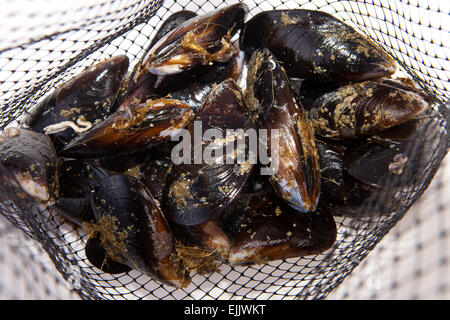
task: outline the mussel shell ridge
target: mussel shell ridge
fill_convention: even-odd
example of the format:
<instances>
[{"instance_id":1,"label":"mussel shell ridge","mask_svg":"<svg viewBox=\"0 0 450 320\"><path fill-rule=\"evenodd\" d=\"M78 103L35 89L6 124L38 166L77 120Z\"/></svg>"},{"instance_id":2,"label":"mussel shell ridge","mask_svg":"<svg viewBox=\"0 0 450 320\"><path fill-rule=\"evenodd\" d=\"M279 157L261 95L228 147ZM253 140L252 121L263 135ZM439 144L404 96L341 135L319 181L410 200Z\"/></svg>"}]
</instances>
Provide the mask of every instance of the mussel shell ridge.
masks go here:
<instances>
[{"instance_id":1,"label":"mussel shell ridge","mask_svg":"<svg viewBox=\"0 0 450 320\"><path fill-rule=\"evenodd\" d=\"M270 166L273 170L271 178L276 191L295 209L301 212L310 212L315 210L320 195L320 175L319 158L312 125L299 99L293 89L283 68L268 50L254 52L250 61L247 82L247 97L248 103L256 118L259 128L267 130L267 147L271 160ZM278 140L272 141L276 129L278 133Z\"/></svg>"},{"instance_id":2,"label":"mussel shell ridge","mask_svg":"<svg viewBox=\"0 0 450 320\"><path fill-rule=\"evenodd\" d=\"M342 140L343 139L352 139L377 133L396 126L418 117L426 110L430 107L429 103L420 95L413 91L406 90L376 81L366 81L364 82L347 85L321 96L310 111L309 115L312 120L316 133L326 138Z\"/></svg>"},{"instance_id":3,"label":"mussel shell ridge","mask_svg":"<svg viewBox=\"0 0 450 320\"><path fill-rule=\"evenodd\" d=\"M146 188L140 181L128 175L112 174L103 179L101 186L92 193L91 204L97 221L92 224L85 224L88 231L92 234L99 234L102 244L106 251L109 258L115 261L129 266L175 287L185 286L186 280L183 270L179 267L178 262L174 257L174 246L172 233L158 205Z\"/></svg>"},{"instance_id":4,"label":"mussel shell ridge","mask_svg":"<svg viewBox=\"0 0 450 320\"><path fill-rule=\"evenodd\" d=\"M234 80L229 79L216 86L208 96L190 128L189 143L193 148L188 150L187 161L174 166L168 178L163 204L166 208L165 212L170 221L183 225L194 225L203 223L216 217L232 202L244 184L252 168L249 158L248 149L248 140L244 138L247 130L255 127L248 114L243 95L239 87ZM206 139L205 133L210 129L215 129L214 134ZM231 156L227 154L228 145L232 146L234 151ZM240 159L239 153L244 157ZM239 145L239 140L244 142Z\"/></svg>"}]
</instances>

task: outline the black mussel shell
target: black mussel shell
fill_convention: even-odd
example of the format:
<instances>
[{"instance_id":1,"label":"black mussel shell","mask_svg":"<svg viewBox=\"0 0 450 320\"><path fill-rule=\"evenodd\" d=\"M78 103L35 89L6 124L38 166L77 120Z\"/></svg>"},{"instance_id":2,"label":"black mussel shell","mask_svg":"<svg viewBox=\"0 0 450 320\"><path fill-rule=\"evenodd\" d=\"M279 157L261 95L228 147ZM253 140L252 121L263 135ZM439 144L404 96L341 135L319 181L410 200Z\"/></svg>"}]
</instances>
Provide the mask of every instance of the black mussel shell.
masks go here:
<instances>
[{"instance_id":1,"label":"black mussel shell","mask_svg":"<svg viewBox=\"0 0 450 320\"><path fill-rule=\"evenodd\" d=\"M243 52L237 50L228 62L220 63L204 66L199 66L188 71L179 74L163 76L161 80L155 86L150 95L152 97L157 97L170 96L171 98L181 100L193 108L194 113L197 113L204 101L211 91L214 86L230 78L238 81L243 65L244 56Z\"/></svg>"},{"instance_id":2,"label":"black mussel shell","mask_svg":"<svg viewBox=\"0 0 450 320\"><path fill-rule=\"evenodd\" d=\"M167 177L173 165L171 158L171 153L174 146L173 142L165 142L151 148L131 154L103 157L98 161L107 169L113 173L120 173L132 176L140 180L147 188L154 198L156 200L161 204Z\"/></svg>"},{"instance_id":3,"label":"black mussel shell","mask_svg":"<svg viewBox=\"0 0 450 320\"><path fill-rule=\"evenodd\" d=\"M180 156L168 177L164 199L165 211L169 220L180 225L197 225L213 219L220 214L222 210L232 202L244 184L253 166L249 152L249 140L246 136L251 128L255 131L255 126L247 113L247 107L241 90L234 80L229 79L216 86L208 96L189 129L189 135L182 137L183 141L173 149L173 155Z\"/></svg>"},{"instance_id":4,"label":"black mussel shell","mask_svg":"<svg viewBox=\"0 0 450 320\"><path fill-rule=\"evenodd\" d=\"M389 75L394 73L397 66L391 57L371 40L326 12L298 9L292 10L279 10L265 11L256 15L246 23L240 37L241 48L245 51L248 57L257 49L268 48L283 65L289 76L305 79L327 81L331 80L338 81L361 81Z\"/></svg>"},{"instance_id":5,"label":"black mussel shell","mask_svg":"<svg viewBox=\"0 0 450 320\"><path fill-rule=\"evenodd\" d=\"M167 177L173 165L171 158L171 152L173 145L168 142L156 146L144 151L133 154L106 157L101 160L102 164L110 171L116 173L121 173L133 176L143 182L154 198L161 203L162 201L163 193Z\"/></svg>"},{"instance_id":6,"label":"black mussel shell","mask_svg":"<svg viewBox=\"0 0 450 320\"><path fill-rule=\"evenodd\" d=\"M187 21L160 39L150 51L143 64L144 69L155 74L172 74L181 72L192 68L198 65L208 65L209 63L229 61L234 51L231 41L232 36L242 28L248 11L247 5L243 3L237 3L193 18Z\"/></svg>"},{"instance_id":7,"label":"black mussel shell","mask_svg":"<svg viewBox=\"0 0 450 320\"><path fill-rule=\"evenodd\" d=\"M352 139L377 133L419 117L419 116L431 106L418 94L412 91L405 90L376 81L367 81L363 82L347 85L320 97L308 114L312 120L316 133L323 137L333 139Z\"/></svg>"},{"instance_id":8,"label":"black mussel shell","mask_svg":"<svg viewBox=\"0 0 450 320\"><path fill-rule=\"evenodd\" d=\"M109 258L115 261L133 268L175 287L181 287L187 284L184 272L175 256L173 236L164 216L157 203L142 183L132 176L120 174L110 174L103 179L101 185L94 190L91 195L91 204L96 219L96 223L85 223L86 228L91 236L98 234L102 245L105 249Z\"/></svg>"},{"instance_id":9,"label":"black mussel shell","mask_svg":"<svg viewBox=\"0 0 450 320\"><path fill-rule=\"evenodd\" d=\"M56 211L59 214L70 222L73 226L78 227L82 227L84 222L90 222L94 221L94 216L90 204L88 197L82 198L78 198L60 197L56 203L53 207Z\"/></svg>"},{"instance_id":10,"label":"black mussel shell","mask_svg":"<svg viewBox=\"0 0 450 320\"><path fill-rule=\"evenodd\" d=\"M167 34L175 29L187 21L197 16L197 13L189 10L182 10L174 13L169 16L163 23L153 38L149 46L151 48L163 37Z\"/></svg>"},{"instance_id":11,"label":"black mussel shell","mask_svg":"<svg viewBox=\"0 0 450 320\"><path fill-rule=\"evenodd\" d=\"M99 235L97 234L88 238L85 245L85 254L87 259L92 265L106 273L115 274L124 273L132 270L129 266L115 261L108 256L106 250L103 246Z\"/></svg>"},{"instance_id":12,"label":"black mussel shell","mask_svg":"<svg viewBox=\"0 0 450 320\"><path fill-rule=\"evenodd\" d=\"M335 144L331 142L317 141L320 158L321 174L321 197L319 203L320 207L325 208L335 216L348 216L352 217L361 216L377 216L391 213L399 209L400 203L398 198L394 193L384 191L379 188L368 185L354 178L348 174L344 166L344 156L347 151L345 147Z\"/></svg>"},{"instance_id":13,"label":"black mussel shell","mask_svg":"<svg viewBox=\"0 0 450 320\"><path fill-rule=\"evenodd\" d=\"M328 210L321 208L311 214L300 214L271 192L267 185L267 180L260 183L254 183L253 191L246 190L240 193L233 205L220 218L223 229L230 238L232 246L228 261L232 265L245 265L265 263L269 261L319 254L330 248L336 240L337 231L334 219Z\"/></svg>"},{"instance_id":14,"label":"black mussel shell","mask_svg":"<svg viewBox=\"0 0 450 320\"><path fill-rule=\"evenodd\" d=\"M401 125L380 133L367 139L356 147L351 149L345 154L344 163L349 174L356 179L362 182L372 186L394 190L398 188L409 188L419 186L425 175L433 154L434 150L438 150L439 141L437 137L436 132L432 127L437 125L432 123L430 117L419 120L410 121Z\"/></svg>"},{"instance_id":15,"label":"black mussel shell","mask_svg":"<svg viewBox=\"0 0 450 320\"><path fill-rule=\"evenodd\" d=\"M141 167L146 165L146 162L162 158L170 157L171 152L172 148L172 142L166 141L147 149L136 151L138 152L124 154L110 155L103 157L98 158L98 162L106 169L110 172L115 173L120 173L129 174L138 178L141 179L140 175Z\"/></svg>"},{"instance_id":16,"label":"black mussel shell","mask_svg":"<svg viewBox=\"0 0 450 320\"><path fill-rule=\"evenodd\" d=\"M158 156L153 156L140 166L139 176L141 180L147 187L156 200L160 202L162 201L167 178L173 166L173 163L169 155L160 155Z\"/></svg>"},{"instance_id":17,"label":"black mussel shell","mask_svg":"<svg viewBox=\"0 0 450 320\"><path fill-rule=\"evenodd\" d=\"M146 71L142 64L140 62L135 65L133 70L127 78L126 90L124 90L119 98L119 105L127 105L136 100L141 101L147 100L149 98L149 94L154 90L154 87L159 81L157 76ZM156 33L147 49L144 53L144 58L148 53L148 52L160 39L183 23L197 15L196 13L188 10L183 10L171 14L163 23Z\"/></svg>"},{"instance_id":18,"label":"black mussel shell","mask_svg":"<svg viewBox=\"0 0 450 320\"><path fill-rule=\"evenodd\" d=\"M58 213L76 225L82 226L84 222L93 222L95 219L90 203L90 197L91 191L99 185L102 179L110 173L99 164L94 162L89 162L81 160L61 158L58 170L58 176L60 184L60 195L55 204Z\"/></svg>"},{"instance_id":19,"label":"black mussel shell","mask_svg":"<svg viewBox=\"0 0 450 320\"><path fill-rule=\"evenodd\" d=\"M270 166L275 168L271 174L271 180L277 192L290 206L301 212L310 212L315 211L320 191L320 174L319 159L312 125L295 92L294 92L283 68L275 59L268 50L254 52L249 64L247 80L247 98L249 106L256 116L259 127L267 130L267 148L270 153L271 162ZM273 130L278 130L278 140L275 147L272 142L272 134Z\"/></svg>"},{"instance_id":20,"label":"black mussel shell","mask_svg":"<svg viewBox=\"0 0 450 320\"><path fill-rule=\"evenodd\" d=\"M60 197L77 198L85 197L84 196L100 184L102 179L110 173L97 161L82 160L74 159L60 158L59 169L58 171L60 183Z\"/></svg>"},{"instance_id":21,"label":"black mussel shell","mask_svg":"<svg viewBox=\"0 0 450 320\"><path fill-rule=\"evenodd\" d=\"M25 193L45 205L53 205L59 194L59 186L57 172L57 154L52 142L47 135L22 128L8 127L0 135L0 163L9 170L11 175L16 179Z\"/></svg>"},{"instance_id":22,"label":"black mussel shell","mask_svg":"<svg viewBox=\"0 0 450 320\"><path fill-rule=\"evenodd\" d=\"M114 112L113 107L117 95L121 86L122 81L128 69L129 61L126 56L115 56L96 64L82 72L57 88L34 108L32 110L29 116L25 119L24 124L33 130L51 135L58 150L59 149L74 138L80 133L88 129L96 122L104 119Z\"/></svg>"},{"instance_id":23,"label":"black mussel shell","mask_svg":"<svg viewBox=\"0 0 450 320\"><path fill-rule=\"evenodd\" d=\"M92 128L82 134L65 146L60 155L68 157L100 157L109 155L131 153L156 145L162 142L170 140L181 129L190 123L193 115L191 107L183 102L173 99L166 99L147 100L144 104L132 105L117 111L106 119L98 123Z\"/></svg>"}]
</instances>

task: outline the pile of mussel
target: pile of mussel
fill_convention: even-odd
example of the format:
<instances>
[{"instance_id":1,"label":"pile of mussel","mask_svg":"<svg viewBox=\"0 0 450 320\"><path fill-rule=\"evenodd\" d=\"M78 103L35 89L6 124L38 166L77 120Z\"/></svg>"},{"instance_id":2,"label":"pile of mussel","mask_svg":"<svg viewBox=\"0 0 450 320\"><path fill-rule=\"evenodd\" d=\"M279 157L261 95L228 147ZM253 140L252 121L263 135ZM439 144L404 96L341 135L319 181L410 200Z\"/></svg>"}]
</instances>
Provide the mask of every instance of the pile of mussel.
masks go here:
<instances>
[{"instance_id":1,"label":"pile of mussel","mask_svg":"<svg viewBox=\"0 0 450 320\"><path fill-rule=\"evenodd\" d=\"M248 7L242 2L201 15L186 10L173 14L162 25L141 61L130 71L127 56L115 56L93 65L56 88L28 112L17 127L7 127L0 136L1 177L10 181L19 200L32 199L86 232L85 254L90 264L112 275L135 269L171 286L182 287L188 285L192 272L214 272L222 262L233 266L264 263L269 261L318 254L330 248L336 240L337 232L334 216L376 215L394 212L399 207L398 190L404 188L389 177L401 176L410 184L419 183L417 174L425 165L420 153L413 160L407 150L411 137L423 127L431 99L409 79L392 77L397 68L394 60L374 42L327 13L300 9L264 11L247 20ZM361 206L368 201L376 201L380 190L388 191L382 205L360 212ZM249 132L264 132L266 139L258 136L261 147L254 153ZM198 155L214 154L213 161L203 161ZM228 147L239 141L245 147L238 150ZM211 128L224 136L209 135ZM424 141L430 147L432 139Z\"/></svg>"}]
</instances>

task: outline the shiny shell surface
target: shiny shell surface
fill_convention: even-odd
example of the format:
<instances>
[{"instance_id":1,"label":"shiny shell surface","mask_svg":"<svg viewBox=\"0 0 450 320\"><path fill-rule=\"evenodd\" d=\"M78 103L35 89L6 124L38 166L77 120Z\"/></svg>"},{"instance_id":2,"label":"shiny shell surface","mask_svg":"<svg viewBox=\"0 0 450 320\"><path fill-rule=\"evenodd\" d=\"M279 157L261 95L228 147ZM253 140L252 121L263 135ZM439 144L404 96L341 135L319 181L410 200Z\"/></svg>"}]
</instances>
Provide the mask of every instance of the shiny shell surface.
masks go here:
<instances>
[{"instance_id":1,"label":"shiny shell surface","mask_svg":"<svg viewBox=\"0 0 450 320\"><path fill-rule=\"evenodd\" d=\"M246 22L240 40L241 47L250 58L253 51L267 47L281 63L282 62L289 76L305 79L327 81L361 81L389 75L395 73L396 65L393 59L383 50L371 40L336 18L327 13L319 11L299 9L291 10L270 10L259 13Z\"/></svg>"},{"instance_id":2,"label":"shiny shell surface","mask_svg":"<svg viewBox=\"0 0 450 320\"><path fill-rule=\"evenodd\" d=\"M255 52L250 60L247 81L247 97L248 103L260 128L267 130L267 149L270 155L271 180L276 190L287 203L295 209L301 212L315 211L320 192L320 176L319 157L316 146L313 127L300 101L292 87L283 68L268 50Z\"/></svg>"}]
</instances>

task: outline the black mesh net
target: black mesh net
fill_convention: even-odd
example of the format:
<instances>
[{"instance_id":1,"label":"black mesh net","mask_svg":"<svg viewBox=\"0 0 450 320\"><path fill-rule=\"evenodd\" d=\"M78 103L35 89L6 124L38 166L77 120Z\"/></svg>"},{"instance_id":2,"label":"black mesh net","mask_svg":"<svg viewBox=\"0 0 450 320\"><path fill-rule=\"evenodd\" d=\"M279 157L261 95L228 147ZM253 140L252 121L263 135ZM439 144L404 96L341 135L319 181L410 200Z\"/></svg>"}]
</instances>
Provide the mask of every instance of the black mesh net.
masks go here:
<instances>
[{"instance_id":1,"label":"black mesh net","mask_svg":"<svg viewBox=\"0 0 450 320\"><path fill-rule=\"evenodd\" d=\"M411 78L432 97L434 105L428 117L427 125L413 137L406 151L408 158L420 157L421 168L414 185L403 189L397 197L401 204L396 212L386 215L367 217L334 217L339 235L332 248L320 254L245 267L231 267L223 263L219 271L209 274L196 274L192 276L192 283L186 288L174 289L136 271L116 275L106 274L91 266L84 254L85 234L66 223L56 213L22 201L12 192L2 191L1 213L12 224L40 243L62 276L83 299L308 299L323 299L344 280L375 247L380 240L392 229L430 184L448 149L447 117L450 84L449 75L448 26L444 25L450 11L437 1L424 8L419 1L400 0L396 1L366 0L349 1L244 1L250 8L249 18L262 10L299 7L325 11L346 22L370 37L396 59L403 74ZM14 24L8 30L4 30L0 44L0 71L2 81L0 85L0 127L4 128L22 115L55 87L95 62L114 55L125 54L130 58L131 68L141 58L156 30L171 13L184 9L203 13L234 2L230 1L85 1L66 6L46 8L38 12L29 7L20 12L4 12L8 19L27 22ZM365 202L357 211L377 210L389 195L380 193L375 200ZM434 148L423 150L424 145L430 146L429 140ZM12 184L7 190L15 190Z\"/></svg>"}]
</instances>

